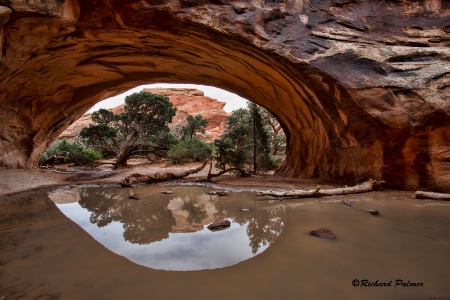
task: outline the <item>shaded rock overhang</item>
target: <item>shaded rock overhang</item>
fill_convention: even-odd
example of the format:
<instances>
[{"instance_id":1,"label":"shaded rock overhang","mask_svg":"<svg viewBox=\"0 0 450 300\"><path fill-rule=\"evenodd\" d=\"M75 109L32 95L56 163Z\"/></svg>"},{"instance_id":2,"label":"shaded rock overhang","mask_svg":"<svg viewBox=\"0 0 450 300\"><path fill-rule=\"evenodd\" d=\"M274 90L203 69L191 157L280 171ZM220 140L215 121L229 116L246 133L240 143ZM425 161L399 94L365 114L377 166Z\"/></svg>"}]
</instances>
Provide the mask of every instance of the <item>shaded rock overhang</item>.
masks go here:
<instances>
[{"instance_id":1,"label":"shaded rock overhang","mask_svg":"<svg viewBox=\"0 0 450 300\"><path fill-rule=\"evenodd\" d=\"M58 0L40 1L0 0L0 164L7 167L35 167L40 155L59 134L97 102L141 84L158 82L206 84L229 90L265 107L279 119L288 137L288 156L277 174L294 177L315 177L356 181L372 178L385 179L392 186L406 188L438 186L446 190L445 164L450 156L450 100L450 5L445 1L399 1L331 0L317 1L147 0L102 0L94 1Z\"/></svg>"}]
</instances>

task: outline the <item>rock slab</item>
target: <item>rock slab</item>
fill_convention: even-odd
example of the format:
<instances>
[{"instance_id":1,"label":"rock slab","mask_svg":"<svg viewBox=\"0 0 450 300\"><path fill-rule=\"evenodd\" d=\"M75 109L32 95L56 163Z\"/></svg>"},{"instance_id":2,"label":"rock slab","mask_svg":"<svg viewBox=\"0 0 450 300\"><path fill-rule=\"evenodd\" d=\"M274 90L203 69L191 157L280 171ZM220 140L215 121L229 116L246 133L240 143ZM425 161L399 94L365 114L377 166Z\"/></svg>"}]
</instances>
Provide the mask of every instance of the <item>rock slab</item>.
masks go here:
<instances>
[{"instance_id":1,"label":"rock slab","mask_svg":"<svg viewBox=\"0 0 450 300\"><path fill-rule=\"evenodd\" d=\"M223 219L225 220L218 220L214 222L207 226L207 228L211 230L211 231L224 229L230 227L231 223L229 220Z\"/></svg>"},{"instance_id":2,"label":"rock slab","mask_svg":"<svg viewBox=\"0 0 450 300\"><path fill-rule=\"evenodd\" d=\"M315 236L320 238L329 239L336 239L336 235L328 228L319 228L319 229L311 231L310 230L310 235Z\"/></svg>"}]
</instances>

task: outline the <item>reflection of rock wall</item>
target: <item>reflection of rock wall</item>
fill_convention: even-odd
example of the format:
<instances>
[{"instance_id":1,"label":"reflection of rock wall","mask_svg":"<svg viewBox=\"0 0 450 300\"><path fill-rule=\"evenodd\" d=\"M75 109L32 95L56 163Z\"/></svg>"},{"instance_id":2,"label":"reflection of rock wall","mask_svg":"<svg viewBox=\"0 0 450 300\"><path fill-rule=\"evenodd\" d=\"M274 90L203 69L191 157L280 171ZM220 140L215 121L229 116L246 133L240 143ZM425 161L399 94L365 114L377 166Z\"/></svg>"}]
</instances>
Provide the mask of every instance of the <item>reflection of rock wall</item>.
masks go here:
<instances>
[{"instance_id":1,"label":"reflection of rock wall","mask_svg":"<svg viewBox=\"0 0 450 300\"><path fill-rule=\"evenodd\" d=\"M78 187L71 187L73 188L60 189L52 192L48 194L48 196L54 203L59 204L67 204L77 202L79 202L81 198L80 197L80 188Z\"/></svg>"},{"instance_id":2,"label":"reflection of rock wall","mask_svg":"<svg viewBox=\"0 0 450 300\"><path fill-rule=\"evenodd\" d=\"M218 198L204 194L203 195L197 196L189 195L183 198L177 197L170 201L167 207L172 213L172 215L175 220L175 225L172 226L172 232L194 232L202 230L204 226L213 222L218 212L215 203Z\"/></svg>"}]
</instances>

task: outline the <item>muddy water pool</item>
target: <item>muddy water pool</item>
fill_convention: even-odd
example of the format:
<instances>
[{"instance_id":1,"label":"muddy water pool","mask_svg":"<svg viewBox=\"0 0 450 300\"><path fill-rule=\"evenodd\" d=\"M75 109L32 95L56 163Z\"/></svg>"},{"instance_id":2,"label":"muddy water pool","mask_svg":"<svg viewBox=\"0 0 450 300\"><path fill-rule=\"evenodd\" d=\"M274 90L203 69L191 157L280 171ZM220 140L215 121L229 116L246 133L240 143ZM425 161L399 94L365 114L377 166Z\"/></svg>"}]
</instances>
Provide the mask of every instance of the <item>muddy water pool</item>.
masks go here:
<instances>
[{"instance_id":1,"label":"muddy water pool","mask_svg":"<svg viewBox=\"0 0 450 300\"><path fill-rule=\"evenodd\" d=\"M273 205L265 201L255 201L255 194L247 193L231 193L225 197L207 194L214 191L205 187L182 187L176 186L154 187L155 186L130 189L122 189L115 187L74 187L61 190L49 195L64 214L80 226L105 247L137 264L160 270L186 271L221 268L233 265L263 252L269 245L273 243L282 231L285 217L284 207ZM231 227L221 230L211 230L206 227L215 221L224 219L231 221ZM130 199L130 192L135 196Z\"/></svg>"},{"instance_id":2,"label":"muddy water pool","mask_svg":"<svg viewBox=\"0 0 450 300\"><path fill-rule=\"evenodd\" d=\"M152 288L156 296L172 280L178 280L177 285L183 287L189 299L208 295L217 290L223 298L248 299L423 299L431 297L450 297L450 203L444 202L412 199L412 193L397 191L374 192L365 194L281 201L263 200L253 192L231 192L225 197L207 195L213 189L205 187L161 186L142 186L132 188L139 200L128 199L131 190L112 187L72 187L53 192L50 197L64 213L112 251L127 258L131 264L145 265L150 269L183 270L210 269L205 271L177 272L161 273ZM208 232L205 226L218 218L229 218L232 222L231 228L218 232ZM326 240L310 236L309 231L328 226L336 235L336 240ZM356 207L377 209L381 215L374 216L341 204L344 198ZM101 290L106 295L123 295L130 291L128 287ZM135 295L143 295L147 290L137 280L132 291ZM138 260L152 261L151 253L157 253L156 262L165 261L169 267L147 263ZM182 296L183 292L163 290L167 298ZM144 246L144 253L127 256L135 246ZM177 237L180 235L200 235L194 239ZM209 254L223 251L227 254L216 257ZM200 258L211 263L199 267ZM107 227L112 227L112 233L101 233ZM206 244L208 240L221 240L216 244ZM113 248L113 244L119 244L119 250ZM167 190L174 194L161 194ZM199 257L190 255L198 251ZM195 248L186 249L191 243ZM110 274L116 280L119 275ZM175 236L173 244L168 241ZM241 211L244 207L251 211ZM100 283L94 289L102 287ZM155 244L163 247L157 249Z\"/></svg>"}]
</instances>

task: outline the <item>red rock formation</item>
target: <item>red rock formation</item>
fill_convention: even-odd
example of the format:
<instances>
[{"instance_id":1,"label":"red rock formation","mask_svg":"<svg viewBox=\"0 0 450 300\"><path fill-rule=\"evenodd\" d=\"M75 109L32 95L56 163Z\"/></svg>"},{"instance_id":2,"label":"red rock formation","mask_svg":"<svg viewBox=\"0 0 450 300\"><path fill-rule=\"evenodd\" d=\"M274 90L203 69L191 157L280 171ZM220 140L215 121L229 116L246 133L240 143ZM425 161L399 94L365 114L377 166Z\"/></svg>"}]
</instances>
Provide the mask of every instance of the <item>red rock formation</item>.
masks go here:
<instances>
[{"instance_id":1,"label":"red rock formation","mask_svg":"<svg viewBox=\"0 0 450 300\"><path fill-rule=\"evenodd\" d=\"M0 164L9 167L34 167L41 154L56 137L95 103L139 84L160 82L205 84L229 90L263 106L277 116L288 138L287 159L278 173L283 175L340 179L358 181L370 178L385 179L398 187L419 186L431 181L419 179L429 177L435 182L439 180L432 171L434 159L429 139L450 127L450 3L446 1L372 1L312 0L308 1L142 0L59 0L37 1L7 0L0 4Z\"/></svg>"},{"instance_id":2,"label":"red rock formation","mask_svg":"<svg viewBox=\"0 0 450 300\"><path fill-rule=\"evenodd\" d=\"M153 89L143 89L146 91L167 96L169 99L177 109L176 115L173 119L171 127L185 122L187 115L195 115L199 114L209 121L206 128L205 139L209 141L212 141L217 138L225 131L227 114L223 109L226 103L204 96L204 92L196 89L178 88L157 88Z\"/></svg>"},{"instance_id":3,"label":"red rock formation","mask_svg":"<svg viewBox=\"0 0 450 300\"><path fill-rule=\"evenodd\" d=\"M205 140L212 141L220 136L225 131L227 114L223 109L226 103L204 96L204 92L196 89L176 88L160 88L156 89L145 89L143 90L156 94L166 95L177 109L177 112L170 125L170 127L181 125L185 122L187 115L194 115L201 114L204 118L208 120L208 124L206 128L206 132L204 136ZM87 113L74 123L67 128L59 137L62 138L72 139L77 135L78 135L82 128L87 126L92 123L91 118L91 113ZM110 109L114 114L122 113L124 109L124 104L120 105L120 106Z\"/></svg>"}]
</instances>

